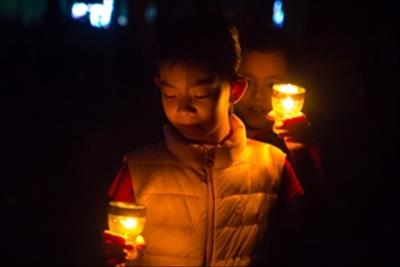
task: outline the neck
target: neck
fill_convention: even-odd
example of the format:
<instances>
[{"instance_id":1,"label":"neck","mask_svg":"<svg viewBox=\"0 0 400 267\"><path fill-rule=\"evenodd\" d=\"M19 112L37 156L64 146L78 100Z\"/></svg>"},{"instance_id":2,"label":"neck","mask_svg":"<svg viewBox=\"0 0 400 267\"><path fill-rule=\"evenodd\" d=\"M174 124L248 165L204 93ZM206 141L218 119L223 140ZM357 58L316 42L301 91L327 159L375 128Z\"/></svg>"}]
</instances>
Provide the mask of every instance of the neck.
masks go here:
<instances>
[{"instance_id":1,"label":"neck","mask_svg":"<svg viewBox=\"0 0 400 267\"><path fill-rule=\"evenodd\" d=\"M258 134L260 130L249 129L248 127L247 132L247 137L249 138L253 138Z\"/></svg>"},{"instance_id":2,"label":"neck","mask_svg":"<svg viewBox=\"0 0 400 267\"><path fill-rule=\"evenodd\" d=\"M269 127L263 127L265 128L257 129L253 129L247 128L247 137L253 139L265 138L265 136L268 136L273 133L271 128Z\"/></svg>"},{"instance_id":3,"label":"neck","mask_svg":"<svg viewBox=\"0 0 400 267\"><path fill-rule=\"evenodd\" d=\"M220 144L230 137L231 131L230 119L229 118L224 122L214 131L200 141L202 144L211 145L215 145Z\"/></svg>"},{"instance_id":4,"label":"neck","mask_svg":"<svg viewBox=\"0 0 400 267\"><path fill-rule=\"evenodd\" d=\"M231 128L229 123L228 123L224 125L211 135L203 142L204 144L215 145L223 143L226 139L228 139L231 133Z\"/></svg>"}]
</instances>

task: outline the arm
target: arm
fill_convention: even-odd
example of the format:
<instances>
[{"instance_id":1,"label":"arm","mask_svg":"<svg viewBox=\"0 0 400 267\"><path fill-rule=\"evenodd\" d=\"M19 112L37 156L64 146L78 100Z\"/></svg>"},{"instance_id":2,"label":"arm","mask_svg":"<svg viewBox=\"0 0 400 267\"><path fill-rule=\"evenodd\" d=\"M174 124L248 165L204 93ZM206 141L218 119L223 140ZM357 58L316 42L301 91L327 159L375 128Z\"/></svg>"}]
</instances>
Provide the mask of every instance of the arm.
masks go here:
<instances>
[{"instance_id":1,"label":"arm","mask_svg":"<svg viewBox=\"0 0 400 267\"><path fill-rule=\"evenodd\" d=\"M275 123L272 130L283 140L288 150L289 158L298 177L307 195L310 196L320 198L326 190L326 182L324 176L319 149L312 135L311 125L305 115L285 120L283 123L279 124Z\"/></svg>"},{"instance_id":2,"label":"arm","mask_svg":"<svg viewBox=\"0 0 400 267\"><path fill-rule=\"evenodd\" d=\"M286 159L282 172L281 183L278 194L278 201L268 221L268 231L261 244L257 249L260 256L253 264L255 266L293 266L299 266L296 261L297 256L296 251L301 244L299 244L301 230L303 227L302 215L303 205L304 191L290 162Z\"/></svg>"},{"instance_id":3,"label":"arm","mask_svg":"<svg viewBox=\"0 0 400 267\"><path fill-rule=\"evenodd\" d=\"M113 181L107 193L108 196L111 201L136 202L135 201L131 176L127 164L124 164L119 171Z\"/></svg>"},{"instance_id":4,"label":"arm","mask_svg":"<svg viewBox=\"0 0 400 267\"><path fill-rule=\"evenodd\" d=\"M324 251L323 246L326 236L326 227L329 223L326 216L329 212L329 207L327 187L319 180L314 181L321 176L315 175L315 170L308 165L303 166L299 165L302 169L302 175L310 175L312 184L306 184L301 181L294 166L287 161L285 167L282 178L282 183L280 195L279 212L279 236L281 261L283 260L284 265L297 266L323 265L324 260ZM305 153L310 156L307 151L295 151ZM300 165L301 161L296 162Z\"/></svg>"},{"instance_id":5,"label":"arm","mask_svg":"<svg viewBox=\"0 0 400 267\"><path fill-rule=\"evenodd\" d=\"M132 244L131 242L127 242L124 237L106 230L105 230L102 237L103 239L103 250L104 260L107 266L114 266L118 264L124 263L129 255L135 255L135 249L144 249L144 244ZM112 182L110 187L107 192L108 197L110 201L135 202L135 200L131 176L127 164L124 164L120 169Z\"/></svg>"}]
</instances>

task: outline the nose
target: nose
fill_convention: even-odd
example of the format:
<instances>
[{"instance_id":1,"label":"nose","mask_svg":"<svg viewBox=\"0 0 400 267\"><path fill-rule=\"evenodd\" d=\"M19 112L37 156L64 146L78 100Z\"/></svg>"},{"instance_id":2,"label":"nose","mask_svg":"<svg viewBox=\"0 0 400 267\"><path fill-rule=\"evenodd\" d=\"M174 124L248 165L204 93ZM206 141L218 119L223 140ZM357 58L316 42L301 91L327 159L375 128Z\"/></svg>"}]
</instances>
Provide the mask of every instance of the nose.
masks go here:
<instances>
[{"instance_id":1,"label":"nose","mask_svg":"<svg viewBox=\"0 0 400 267\"><path fill-rule=\"evenodd\" d=\"M183 96L179 101L177 109L177 112L185 114L192 114L196 112L196 110L193 104L193 102L190 96Z\"/></svg>"},{"instance_id":2,"label":"nose","mask_svg":"<svg viewBox=\"0 0 400 267\"><path fill-rule=\"evenodd\" d=\"M263 100L267 98L268 94L268 89L263 86L264 87L260 87L256 88L253 92L253 95L254 99L259 100Z\"/></svg>"}]
</instances>

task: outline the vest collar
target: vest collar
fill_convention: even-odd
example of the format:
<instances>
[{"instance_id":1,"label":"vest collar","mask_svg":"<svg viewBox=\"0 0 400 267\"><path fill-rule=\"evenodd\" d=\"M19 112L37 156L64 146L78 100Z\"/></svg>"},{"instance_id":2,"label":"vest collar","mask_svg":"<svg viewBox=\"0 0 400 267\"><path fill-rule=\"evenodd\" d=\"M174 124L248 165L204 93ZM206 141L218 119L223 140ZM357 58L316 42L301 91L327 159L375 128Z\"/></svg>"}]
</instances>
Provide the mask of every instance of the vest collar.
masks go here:
<instances>
[{"instance_id":1,"label":"vest collar","mask_svg":"<svg viewBox=\"0 0 400 267\"><path fill-rule=\"evenodd\" d=\"M165 142L169 150L183 162L198 167L203 168L206 166L216 168L222 168L227 167L237 160L246 146L246 130L243 122L235 115L231 115L230 119L231 133L221 144L215 145L204 145L195 143L185 138L171 125L164 125L163 129L165 138Z\"/></svg>"}]
</instances>

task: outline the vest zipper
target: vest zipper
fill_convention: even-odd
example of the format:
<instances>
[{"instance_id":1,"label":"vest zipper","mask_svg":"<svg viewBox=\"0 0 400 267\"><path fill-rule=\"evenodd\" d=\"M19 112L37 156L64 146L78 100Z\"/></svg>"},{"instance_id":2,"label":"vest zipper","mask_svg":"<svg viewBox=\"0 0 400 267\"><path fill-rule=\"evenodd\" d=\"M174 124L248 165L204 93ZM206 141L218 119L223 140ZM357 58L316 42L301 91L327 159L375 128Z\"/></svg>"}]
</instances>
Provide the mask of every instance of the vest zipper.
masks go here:
<instances>
[{"instance_id":1,"label":"vest zipper","mask_svg":"<svg viewBox=\"0 0 400 267\"><path fill-rule=\"evenodd\" d=\"M214 248L215 214L215 193L213 181L212 173L211 169L214 163L213 159L211 155L209 155L210 150L204 147L204 160L206 173L207 177L208 205L208 211L207 234L206 258L206 266L211 266L213 257Z\"/></svg>"}]
</instances>

